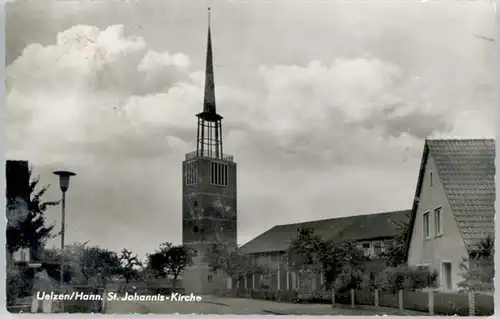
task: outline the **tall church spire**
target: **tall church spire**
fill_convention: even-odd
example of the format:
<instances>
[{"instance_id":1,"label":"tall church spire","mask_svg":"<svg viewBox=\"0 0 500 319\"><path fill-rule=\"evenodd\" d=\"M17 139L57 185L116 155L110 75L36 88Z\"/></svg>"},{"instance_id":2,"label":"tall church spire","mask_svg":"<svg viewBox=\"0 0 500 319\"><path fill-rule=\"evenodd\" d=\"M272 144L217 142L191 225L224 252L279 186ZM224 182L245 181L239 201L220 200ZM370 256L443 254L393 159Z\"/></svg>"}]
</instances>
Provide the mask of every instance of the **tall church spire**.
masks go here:
<instances>
[{"instance_id":1,"label":"tall church spire","mask_svg":"<svg viewBox=\"0 0 500 319\"><path fill-rule=\"evenodd\" d=\"M213 62L212 45L211 41L210 18L210 8L208 8L208 32L207 49L206 58L205 81L205 86L204 99L203 112L216 114L215 89L214 79Z\"/></svg>"},{"instance_id":2,"label":"tall church spire","mask_svg":"<svg viewBox=\"0 0 500 319\"><path fill-rule=\"evenodd\" d=\"M216 111L215 88L214 79L213 60L210 21L210 8L208 8L208 29L207 50L205 76L205 88L203 106L203 111L197 115L198 119L197 148L197 157L207 157L219 159L223 159L222 146L222 117Z\"/></svg>"}]
</instances>

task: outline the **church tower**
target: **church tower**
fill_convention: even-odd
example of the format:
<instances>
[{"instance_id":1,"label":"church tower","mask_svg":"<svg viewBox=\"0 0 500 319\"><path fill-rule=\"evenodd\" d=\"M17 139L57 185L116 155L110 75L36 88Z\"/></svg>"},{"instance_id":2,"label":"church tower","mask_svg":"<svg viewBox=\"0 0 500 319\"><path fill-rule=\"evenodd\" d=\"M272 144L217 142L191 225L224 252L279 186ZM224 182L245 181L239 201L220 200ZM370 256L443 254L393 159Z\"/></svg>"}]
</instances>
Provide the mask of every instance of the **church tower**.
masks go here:
<instances>
[{"instance_id":1,"label":"church tower","mask_svg":"<svg viewBox=\"0 0 500 319\"><path fill-rule=\"evenodd\" d=\"M236 244L237 240L237 169L232 155L223 154L222 116L217 113L216 106L214 77L210 23L210 8L209 10L209 18L206 60L204 102L202 112L197 114L197 131L196 150L186 154L183 164L183 226L182 236L183 244L196 250L197 254L194 260L194 265L186 270L183 276L183 286L187 293L206 294L212 294L214 290L224 288L226 281L223 275L211 272L204 256L206 251L217 241Z\"/></svg>"}]
</instances>

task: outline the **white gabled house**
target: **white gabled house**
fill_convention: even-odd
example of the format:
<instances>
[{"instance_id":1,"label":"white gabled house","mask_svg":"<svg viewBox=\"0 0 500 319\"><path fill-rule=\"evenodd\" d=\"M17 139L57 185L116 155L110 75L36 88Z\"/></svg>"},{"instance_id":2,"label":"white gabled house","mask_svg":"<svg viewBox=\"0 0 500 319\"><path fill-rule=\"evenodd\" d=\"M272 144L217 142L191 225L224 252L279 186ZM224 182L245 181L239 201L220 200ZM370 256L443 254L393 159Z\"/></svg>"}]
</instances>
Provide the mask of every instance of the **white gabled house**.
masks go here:
<instances>
[{"instance_id":1,"label":"white gabled house","mask_svg":"<svg viewBox=\"0 0 500 319\"><path fill-rule=\"evenodd\" d=\"M446 290L456 290L462 278L459 266L464 257L469 258L478 252L480 241L489 236L494 236L495 194L495 141L491 139L458 139L436 140L428 139L425 143L410 222L411 232L407 242L406 253L407 263L412 266L423 266L438 271L440 288Z\"/></svg>"}]
</instances>

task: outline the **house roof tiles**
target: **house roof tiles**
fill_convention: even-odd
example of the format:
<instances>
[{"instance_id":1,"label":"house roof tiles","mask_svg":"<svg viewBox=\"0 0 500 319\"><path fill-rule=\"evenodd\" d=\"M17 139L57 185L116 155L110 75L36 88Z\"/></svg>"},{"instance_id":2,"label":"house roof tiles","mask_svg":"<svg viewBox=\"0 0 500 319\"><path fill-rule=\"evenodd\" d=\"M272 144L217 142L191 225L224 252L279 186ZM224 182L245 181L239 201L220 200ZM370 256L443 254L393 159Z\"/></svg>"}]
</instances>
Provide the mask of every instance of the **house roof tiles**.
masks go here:
<instances>
[{"instance_id":1,"label":"house roof tiles","mask_svg":"<svg viewBox=\"0 0 500 319\"><path fill-rule=\"evenodd\" d=\"M469 250L475 250L479 240L490 234L494 234L495 192L495 141L491 139L469 139L465 140L426 140L430 153L436 163L438 174L447 195L451 207L464 240Z\"/></svg>"},{"instance_id":2,"label":"house roof tiles","mask_svg":"<svg viewBox=\"0 0 500 319\"><path fill-rule=\"evenodd\" d=\"M416 200L420 196L420 192L425 164L428 156L432 157L437 168L437 173L447 196L458 226L468 250L472 251L477 249L479 241L485 237L494 234L495 196L495 141L491 139L428 139L425 143L421 169L416 194ZM412 215L412 223L415 217L418 201L416 201Z\"/></svg>"}]
</instances>

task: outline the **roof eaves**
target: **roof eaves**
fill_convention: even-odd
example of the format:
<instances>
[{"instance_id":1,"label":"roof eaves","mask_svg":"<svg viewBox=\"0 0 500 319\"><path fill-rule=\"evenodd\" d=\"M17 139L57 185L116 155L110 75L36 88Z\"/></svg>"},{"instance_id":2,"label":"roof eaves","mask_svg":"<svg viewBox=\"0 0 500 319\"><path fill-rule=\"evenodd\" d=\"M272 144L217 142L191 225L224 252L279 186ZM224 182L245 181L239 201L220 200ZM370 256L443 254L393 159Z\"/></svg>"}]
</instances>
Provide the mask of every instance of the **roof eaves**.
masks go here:
<instances>
[{"instance_id":1,"label":"roof eaves","mask_svg":"<svg viewBox=\"0 0 500 319\"><path fill-rule=\"evenodd\" d=\"M428 161L429 153L428 138L425 141L418 178L414 197L411 214L410 215L410 219L409 226L411 230L407 233L409 233L405 246L405 252L404 256L406 261L408 260L409 249L413 233L413 230L417 212L419 203L425 170Z\"/></svg>"}]
</instances>

